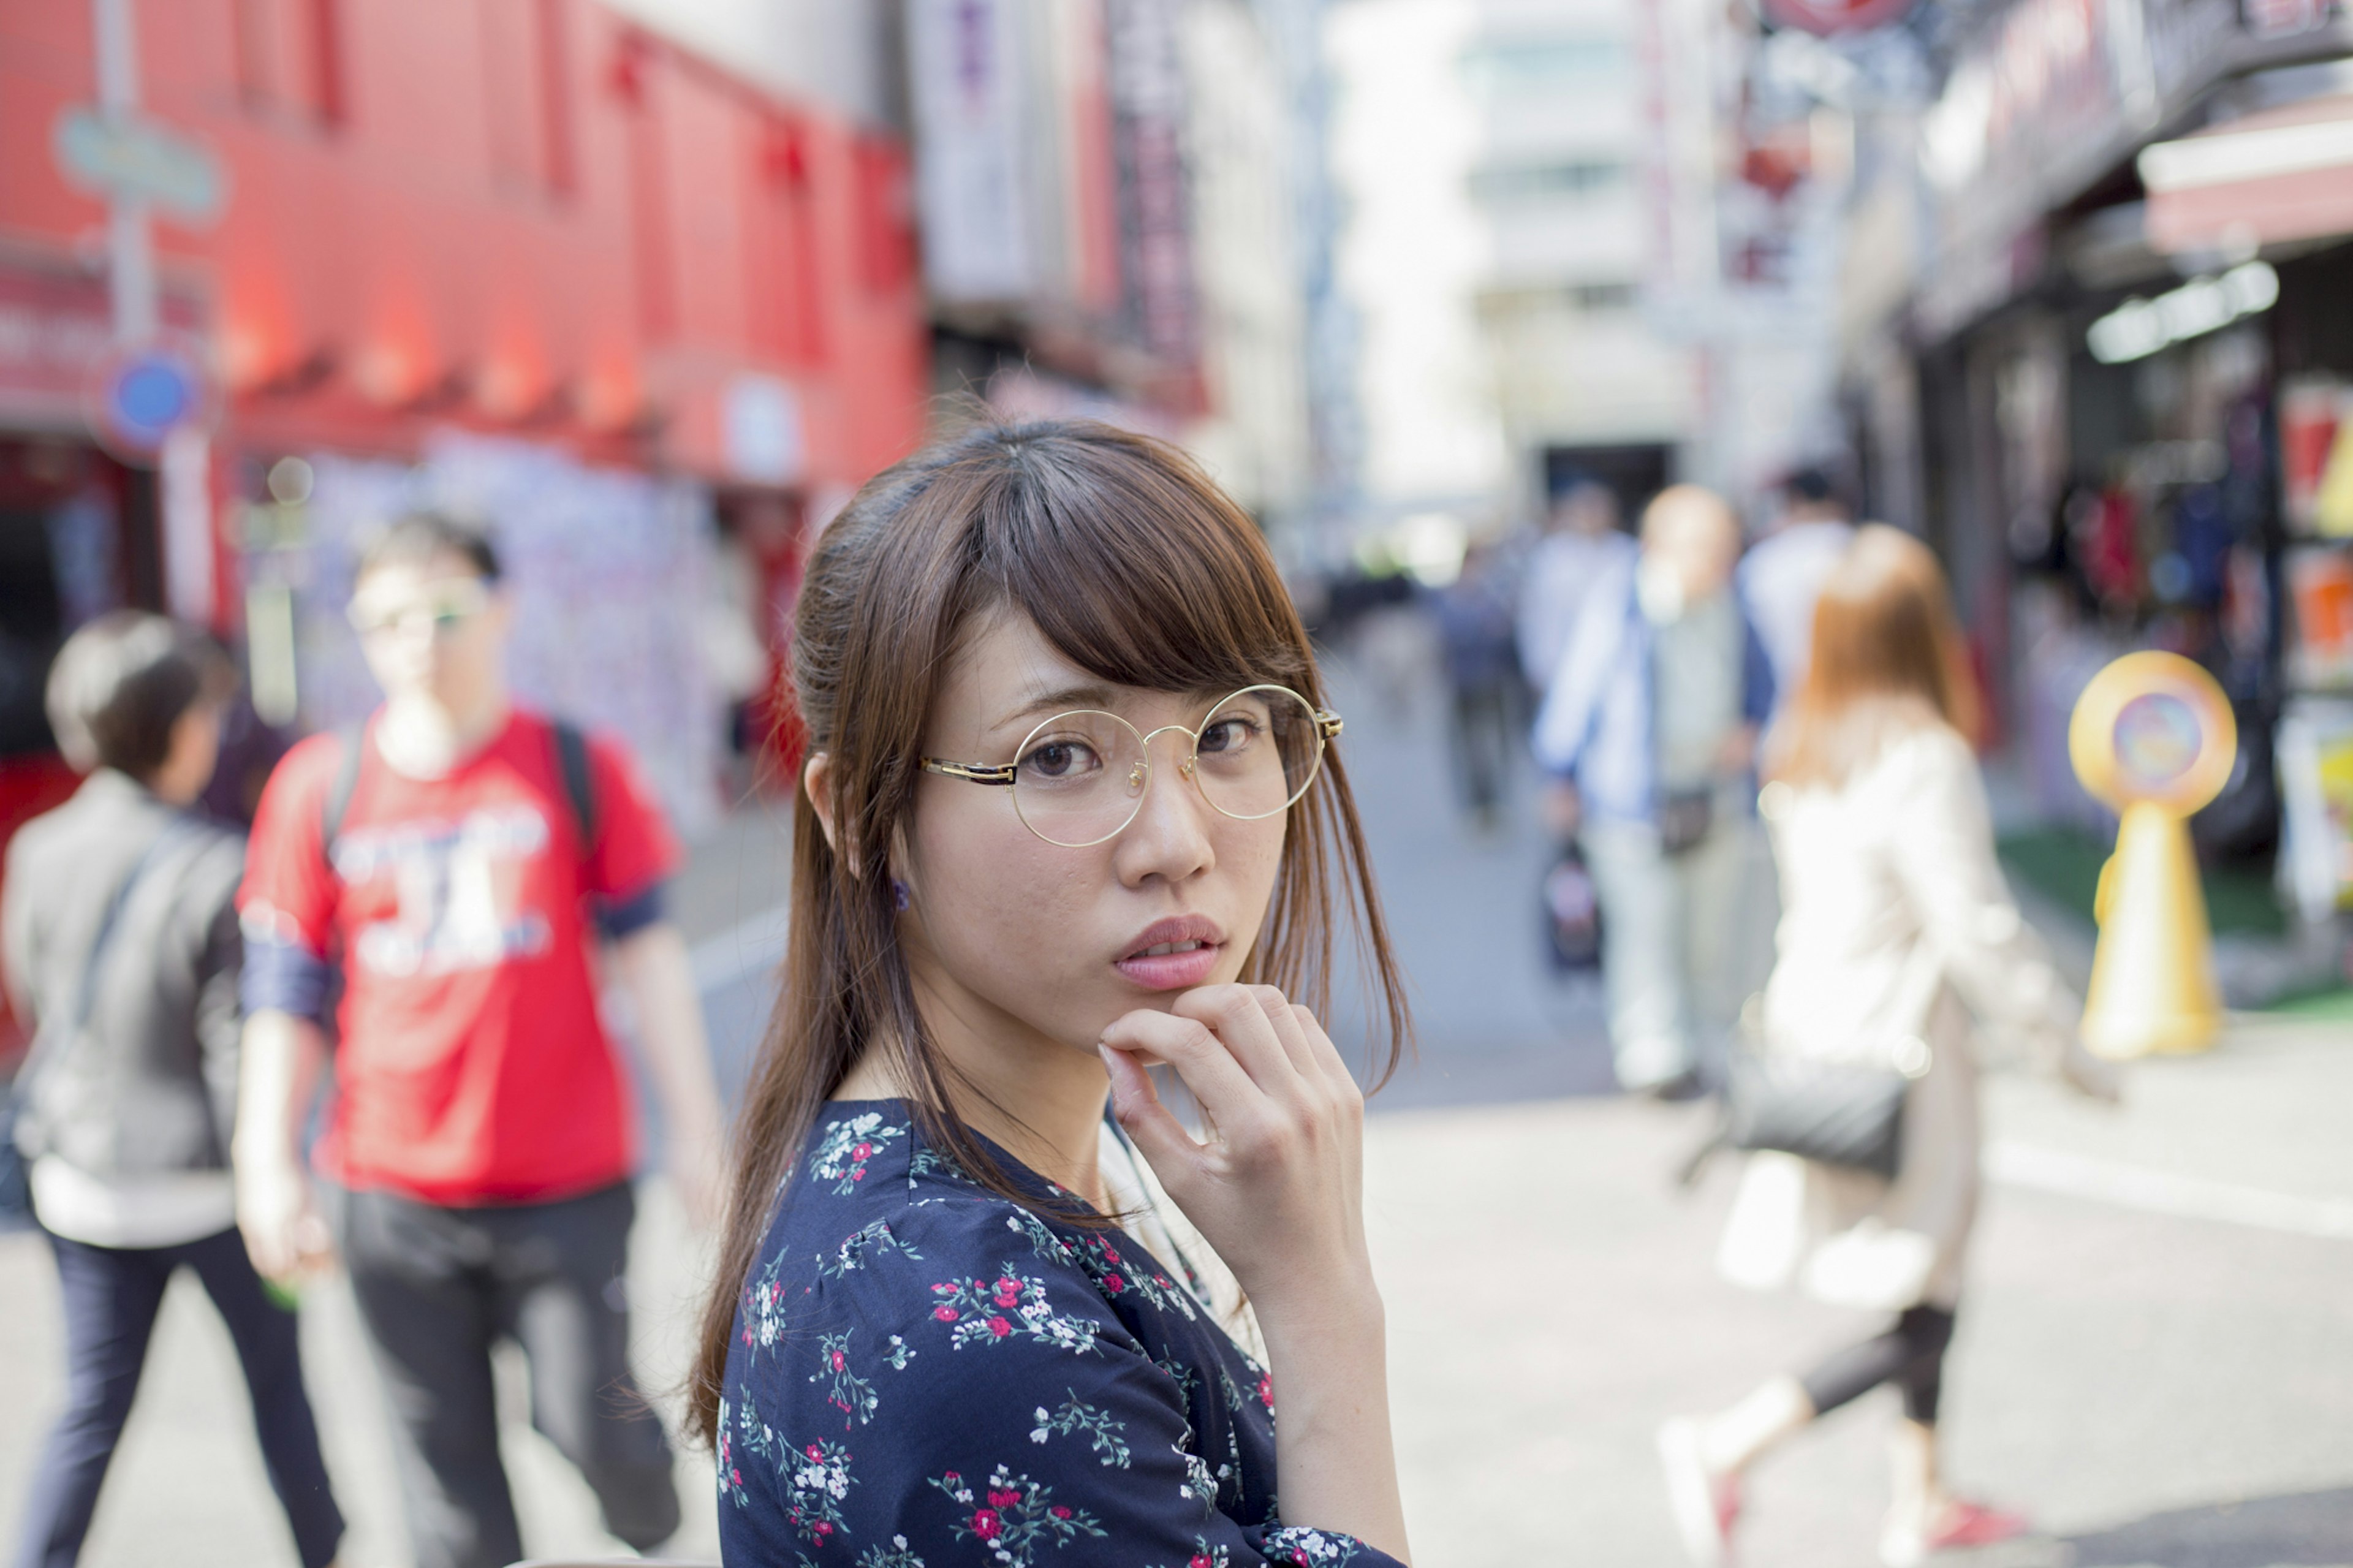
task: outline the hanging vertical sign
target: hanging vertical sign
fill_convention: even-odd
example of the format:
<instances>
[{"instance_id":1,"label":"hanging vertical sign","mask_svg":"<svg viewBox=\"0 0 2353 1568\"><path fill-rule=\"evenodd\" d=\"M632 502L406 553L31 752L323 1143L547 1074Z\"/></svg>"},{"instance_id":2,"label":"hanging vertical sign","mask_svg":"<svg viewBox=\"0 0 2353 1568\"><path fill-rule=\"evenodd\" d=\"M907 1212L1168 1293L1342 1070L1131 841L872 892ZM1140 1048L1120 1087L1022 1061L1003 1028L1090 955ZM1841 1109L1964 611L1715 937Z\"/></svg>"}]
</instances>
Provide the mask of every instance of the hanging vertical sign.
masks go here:
<instances>
[{"instance_id":1,"label":"hanging vertical sign","mask_svg":"<svg viewBox=\"0 0 2353 1568\"><path fill-rule=\"evenodd\" d=\"M1018 6L1010 0L913 0L906 11L910 87L919 153L917 191L926 283L935 299L952 304L1010 303L1027 300L1038 288L1038 259L1032 237L1033 202L1027 169L1024 61Z\"/></svg>"},{"instance_id":2,"label":"hanging vertical sign","mask_svg":"<svg viewBox=\"0 0 2353 1568\"><path fill-rule=\"evenodd\" d=\"M1113 118L1124 291L1128 329L1136 341L1180 374L1192 372L1198 345L1189 200L1183 145L1186 90L1177 40L1177 0L1112 0L1107 7L1108 79Z\"/></svg>"}]
</instances>

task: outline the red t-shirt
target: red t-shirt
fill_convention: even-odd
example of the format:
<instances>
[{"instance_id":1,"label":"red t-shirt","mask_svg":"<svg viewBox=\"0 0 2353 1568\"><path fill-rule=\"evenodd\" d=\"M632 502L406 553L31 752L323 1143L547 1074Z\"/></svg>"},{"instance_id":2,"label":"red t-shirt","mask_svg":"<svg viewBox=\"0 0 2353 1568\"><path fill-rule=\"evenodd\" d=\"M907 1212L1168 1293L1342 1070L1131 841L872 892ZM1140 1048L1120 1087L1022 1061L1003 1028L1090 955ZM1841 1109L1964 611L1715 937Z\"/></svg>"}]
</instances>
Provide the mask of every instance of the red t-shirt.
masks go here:
<instances>
[{"instance_id":1,"label":"red t-shirt","mask_svg":"<svg viewBox=\"0 0 2353 1568\"><path fill-rule=\"evenodd\" d=\"M298 946L322 961L340 953L345 987L338 1016L337 1091L320 1157L322 1169L352 1188L384 1188L448 1206L553 1200L623 1180L632 1166L630 1105L624 1073L600 1018L590 958L592 899L621 903L649 892L678 863L678 847L622 746L598 737L588 743L597 842L584 855L551 723L518 711L491 744L438 780L404 778L370 748L336 838L334 871L322 854L322 811L341 758L336 736L314 736L293 748L271 775L257 810L239 906L248 931Z\"/></svg>"}]
</instances>

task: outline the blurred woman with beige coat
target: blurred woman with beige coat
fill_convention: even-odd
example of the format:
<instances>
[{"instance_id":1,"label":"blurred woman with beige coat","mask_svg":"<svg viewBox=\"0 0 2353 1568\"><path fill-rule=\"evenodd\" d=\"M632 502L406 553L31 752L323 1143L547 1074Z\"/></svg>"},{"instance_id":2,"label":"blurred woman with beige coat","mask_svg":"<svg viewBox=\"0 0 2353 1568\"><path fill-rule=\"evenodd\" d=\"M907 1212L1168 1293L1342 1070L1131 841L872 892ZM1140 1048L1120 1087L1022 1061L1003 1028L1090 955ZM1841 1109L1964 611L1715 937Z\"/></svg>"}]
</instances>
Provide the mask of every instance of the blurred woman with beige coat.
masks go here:
<instances>
[{"instance_id":1,"label":"blurred woman with beige coat","mask_svg":"<svg viewBox=\"0 0 2353 1568\"><path fill-rule=\"evenodd\" d=\"M1799 1376L1778 1375L1719 1414L1668 1423L1660 1443L1679 1530L1695 1563L1719 1564L1728 1555L1742 1471L1778 1440L1883 1382L1900 1388L1905 1412L1894 1443L1894 1497L1880 1544L1883 1562L1904 1568L1939 1550L1989 1543L2023 1531L2023 1520L1949 1493L1938 1470L1936 1430L1944 1358L1952 1334L1980 1185L1978 1034L2015 1039L2089 1093L2113 1099L2113 1079L2077 1043L2080 1006L2019 914L1997 863L1987 801L1970 743L1977 707L1939 568L1924 544L1890 527L1864 527L1822 588L1806 679L1767 742L1762 809L1772 835L1783 900L1775 964L1753 1030L1764 1053L1837 1060L1872 1041L1915 1040L1927 1046L1926 1068L1905 1097L1900 1163L1893 1179L1771 1152L1750 1154L1717 1258L1727 1278L1759 1289L1793 1286L1825 1302L1896 1313L1889 1329Z\"/></svg>"}]
</instances>

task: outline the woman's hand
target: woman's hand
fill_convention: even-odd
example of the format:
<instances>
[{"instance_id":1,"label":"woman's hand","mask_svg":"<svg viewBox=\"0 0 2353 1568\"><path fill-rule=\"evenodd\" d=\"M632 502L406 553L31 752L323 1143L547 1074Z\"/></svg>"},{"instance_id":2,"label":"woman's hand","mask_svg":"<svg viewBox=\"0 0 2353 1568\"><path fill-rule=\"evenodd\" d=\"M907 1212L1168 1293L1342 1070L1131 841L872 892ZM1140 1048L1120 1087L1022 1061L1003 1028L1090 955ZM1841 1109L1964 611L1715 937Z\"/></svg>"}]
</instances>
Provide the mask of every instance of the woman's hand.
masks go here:
<instances>
[{"instance_id":1,"label":"woman's hand","mask_svg":"<svg viewBox=\"0 0 2353 1568\"><path fill-rule=\"evenodd\" d=\"M1320 1024L1273 987L1230 984L1198 988L1180 995L1170 1012L1133 1011L1105 1029L1101 1049L1111 1076L1115 1113L1175 1201L1227 1263L1250 1299L1267 1345L1281 1426L1276 1483L1286 1522L1348 1534L1403 1562L1409 1560L1387 1402L1385 1322L1366 1247L1362 1210L1363 1097ZM1144 1066L1156 1061L1174 1067L1208 1119L1208 1141L1197 1142L1161 1102Z\"/></svg>"},{"instance_id":2,"label":"woman's hand","mask_svg":"<svg viewBox=\"0 0 2353 1568\"><path fill-rule=\"evenodd\" d=\"M1361 1200L1363 1097L1329 1037L1312 1015L1272 987L1226 984L1185 992L1168 1012L1138 1009L1106 1028L1101 1049L1111 1076L1114 1112L1176 1202L1232 1269L1271 1333L1270 1317L1347 1315L1352 1301L1379 1315L1364 1237ZM1172 1066L1211 1124L1208 1142L1197 1142L1161 1101L1143 1064Z\"/></svg>"}]
</instances>

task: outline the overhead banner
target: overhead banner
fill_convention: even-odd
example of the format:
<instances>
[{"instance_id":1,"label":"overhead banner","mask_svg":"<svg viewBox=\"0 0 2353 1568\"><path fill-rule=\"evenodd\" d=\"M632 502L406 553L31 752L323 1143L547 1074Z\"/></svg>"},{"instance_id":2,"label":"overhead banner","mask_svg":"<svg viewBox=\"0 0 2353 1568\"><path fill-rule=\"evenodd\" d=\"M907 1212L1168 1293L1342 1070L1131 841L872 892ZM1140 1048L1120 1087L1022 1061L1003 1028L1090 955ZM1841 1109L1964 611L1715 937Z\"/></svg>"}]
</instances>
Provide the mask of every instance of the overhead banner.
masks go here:
<instances>
[{"instance_id":1,"label":"overhead banner","mask_svg":"<svg viewBox=\"0 0 2353 1568\"><path fill-rule=\"evenodd\" d=\"M935 300L956 304L1008 303L1028 298L1039 284L1028 167L1024 33L1014 0L912 0L906 13L911 92L919 153L917 190L926 281Z\"/></svg>"}]
</instances>

